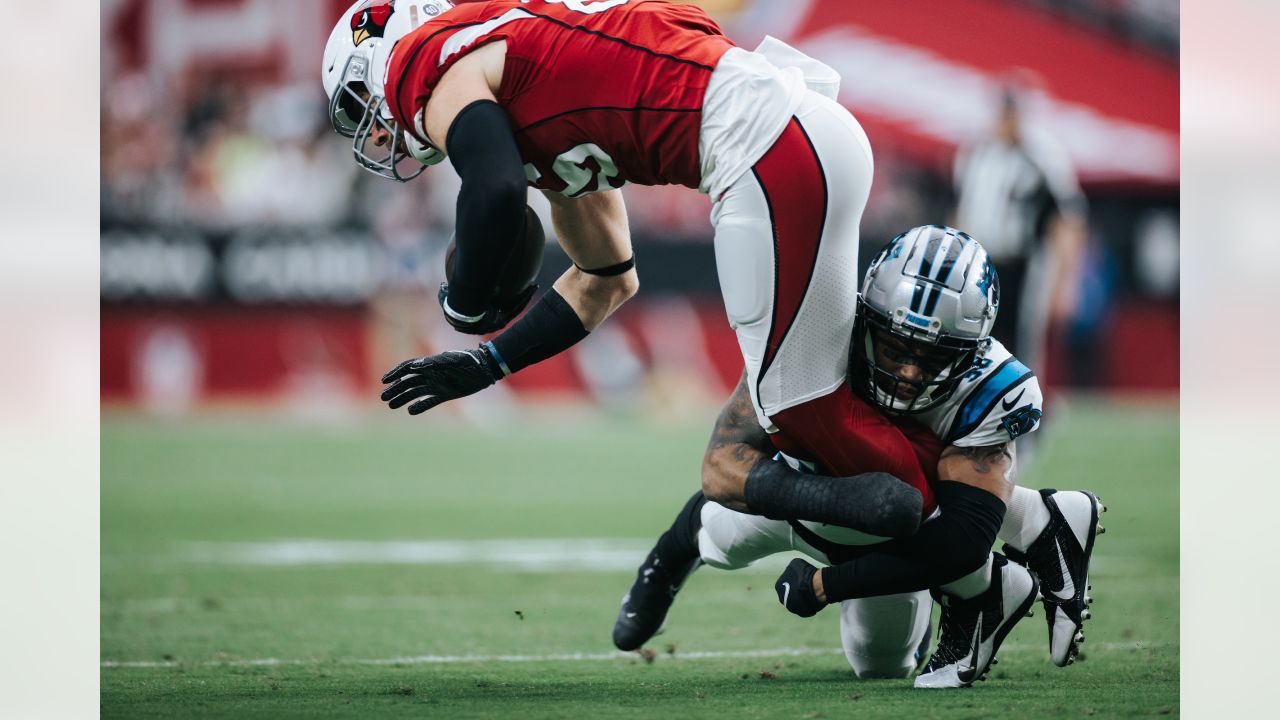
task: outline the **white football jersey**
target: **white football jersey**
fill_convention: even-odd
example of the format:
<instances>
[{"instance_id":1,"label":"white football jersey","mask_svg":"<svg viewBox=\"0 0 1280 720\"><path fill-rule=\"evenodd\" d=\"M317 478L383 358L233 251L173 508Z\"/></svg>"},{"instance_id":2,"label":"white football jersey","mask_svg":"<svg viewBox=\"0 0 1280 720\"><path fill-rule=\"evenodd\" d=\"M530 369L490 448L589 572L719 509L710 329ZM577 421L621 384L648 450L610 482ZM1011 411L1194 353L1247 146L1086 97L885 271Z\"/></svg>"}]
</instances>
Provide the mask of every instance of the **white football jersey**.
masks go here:
<instances>
[{"instance_id":1,"label":"white football jersey","mask_svg":"<svg viewBox=\"0 0 1280 720\"><path fill-rule=\"evenodd\" d=\"M990 347L976 366L968 371L953 395L937 407L914 417L928 427L947 445L969 447L1002 444L1037 429L1043 413L1041 391L1034 373L1018 360L1000 343L992 338Z\"/></svg>"},{"instance_id":2,"label":"white football jersey","mask_svg":"<svg viewBox=\"0 0 1280 720\"><path fill-rule=\"evenodd\" d=\"M992 338L990 346L982 359L966 373L953 395L933 410L911 416L927 426L947 445L970 447L1000 444L1034 431L1038 426L1043 414L1041 390L1034 373L1018 360L1000 343ZM861 545L874 544L888 539L833 525L808 521L799 521L800 525L816 534L823 540L845 545ZM809 462L802 462L779 452L778 457L795 469L805 472L822 473L822 469Z\"/></svg>"}]
</instances>

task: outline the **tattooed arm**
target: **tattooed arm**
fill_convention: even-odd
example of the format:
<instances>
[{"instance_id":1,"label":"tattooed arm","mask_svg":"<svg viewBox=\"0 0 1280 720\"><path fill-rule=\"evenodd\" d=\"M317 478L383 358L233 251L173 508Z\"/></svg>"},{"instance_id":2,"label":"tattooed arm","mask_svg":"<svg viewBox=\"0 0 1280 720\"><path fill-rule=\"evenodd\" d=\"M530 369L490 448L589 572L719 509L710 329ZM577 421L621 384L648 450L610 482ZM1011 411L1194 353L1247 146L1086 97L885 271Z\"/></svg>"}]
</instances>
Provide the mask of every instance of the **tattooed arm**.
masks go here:
<instances>
[{"instance_id":1,"label":"tattooed arm","mask_svg":"<svg viewBox=\"0 0 1280 720\"><path fill-rule=\"evenodd\" d=\"M899 537L913 534L920 523L923 501L920 492L887 473L873 472L839 478L800 472L773 458L774 449L767 435L760 426L749 393L744 376L718 418L705 455L702 470L703 491L707 498L736 511L758 515L777 520L811 520L855 529L883 537Z\"/></svg>"},{"instance_id":2,"label":"tattooed arm","mask_svg":"<svg viewBox=\"0 0 1280 720\"><path fill-rule=\"evenodd\" d=\"M1016 481L1015 444L1011 441L996 445L973 447L949 446L943 450L938 467L939 479L943 481L956 481L982 489L998 497L1008 504Z\"/></svg>"},{"instance_id":3,"label":"tattooed arm","mask_svg":"<svg viewBox=\"0 0 1280 720\"><path fill-rule=\"evenodd\" d=\"M749 512L744 497L744 489L748 475L753 467L762 460L769 461L773 453L773 448L755 413L746 383L745 372L717 419L702 463L702 488L707 498L739 512Z\"/></svg>"}]
</instances>

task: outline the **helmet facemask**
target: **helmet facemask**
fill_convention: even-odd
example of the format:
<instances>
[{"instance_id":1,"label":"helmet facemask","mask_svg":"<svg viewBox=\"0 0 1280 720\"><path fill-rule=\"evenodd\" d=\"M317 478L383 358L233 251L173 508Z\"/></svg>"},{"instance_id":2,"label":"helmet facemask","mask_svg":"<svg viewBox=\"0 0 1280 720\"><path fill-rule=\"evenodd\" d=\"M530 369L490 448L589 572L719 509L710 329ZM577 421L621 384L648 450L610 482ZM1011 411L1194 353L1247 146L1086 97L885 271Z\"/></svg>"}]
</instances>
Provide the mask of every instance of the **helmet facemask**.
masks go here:
<instances>
[{"instance_id":1,"label":"helmet facemask","mask_svg":"<svg viewBox=\"0 0 1280 720\"><path fill-rule=\"evenodd\" d=\"M426 164L410 153L407 147L408 134L402 132L397 121L392 117L384 97L371 92L369 82L369 57L356 52L349 58L341 79L330 101L329 113L332 126L336 133L353 139L353 152L356 162L367 170L381 177L406 182L416 177L425 170ZM380 147L371 139L377 130L383 130L392 141Z\"/></svg>"},{"instance_id":2,"label":"helmet facemask","mask_svg":"<svg viewBox=\"0 0 1280 720\"><path fill-rule=\"evenodd\" d=\"M967 371L973 366L986 345L977 340L953 337L918 329L904 322L907 312L903 308L890 317L870 308L860 300L856 316L854 335L850 353L850 378L855 390L888 412L900 414L920 413L936 407L952 395ZM906 365L915 366L918 378L906 378L901 370Z\"/></svg>"}]
</instances>

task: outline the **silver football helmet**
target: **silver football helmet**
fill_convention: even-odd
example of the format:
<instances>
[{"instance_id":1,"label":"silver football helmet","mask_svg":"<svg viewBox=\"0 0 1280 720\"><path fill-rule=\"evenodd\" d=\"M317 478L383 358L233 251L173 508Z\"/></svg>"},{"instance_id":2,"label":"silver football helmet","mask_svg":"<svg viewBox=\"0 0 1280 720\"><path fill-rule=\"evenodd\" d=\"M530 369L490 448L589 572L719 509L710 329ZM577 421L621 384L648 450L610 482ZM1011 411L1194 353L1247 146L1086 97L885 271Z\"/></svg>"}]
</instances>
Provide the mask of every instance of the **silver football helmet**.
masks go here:
<instances>
[{"instance_id":1,"label":"silver football helmet","mask_svg":"<svg viewBox=\"0 0 1280 720\"><path fill-rule=\"evenodd\" d=\"M855 390L891 413L918 413L934 408L951 396L966 372L986 353L999 305L999 281L986 250L968 234L939 224L913 228L895 238L880 252L867 271L858 300L850 356L850 379Z\"/></svg>"},{"instance_id":2,"label":"silver football helmet","mask_svg":"<svg viewBox=\"0 0 1280 720\"><path fill-rule=\"evenodd\" d=\"M418 141L411 132L401 129L391 113L385 97L384 79L391 52L397 41L428 20L453 8L449 0L416 0L397 4L395 0L358 0L345 11L332 31L326 45L322 62L322 81L329 100L329 118L334 131L352 140L355 159L362 167L379 176L404 181L414 178L428 166L442 162L444 154L432 146ZM370 141L377 131L386 131L393 140L382 148Z\"/></svg>"}]
</instances>

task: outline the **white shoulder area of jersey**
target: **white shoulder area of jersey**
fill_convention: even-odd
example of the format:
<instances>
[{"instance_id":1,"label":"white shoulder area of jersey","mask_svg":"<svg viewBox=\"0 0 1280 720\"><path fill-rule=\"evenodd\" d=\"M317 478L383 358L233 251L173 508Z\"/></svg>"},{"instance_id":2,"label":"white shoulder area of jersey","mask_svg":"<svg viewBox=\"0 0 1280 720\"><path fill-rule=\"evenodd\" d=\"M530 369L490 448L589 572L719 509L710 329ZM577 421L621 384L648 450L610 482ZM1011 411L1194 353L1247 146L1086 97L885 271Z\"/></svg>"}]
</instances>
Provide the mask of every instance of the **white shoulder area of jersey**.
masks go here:
<instances>
[{"instance_id":1,"label":"white shoulder area of jersey","mask_svg":"<svg viewBox=\"0 0 1280 720\"><path fill-rule=\"evenodd\" d=\"M534 18L534 15L520 8L513 8L502 15L477 25L465 27L456 32L443 43L438 60L438 65L443 66L454 55L464 51L484 36L511 22Z\"/></svg>"},{"instance_id":2,"label":"white shoulder area of jersey","mask_svg":"<svg viewBox=\"0 0 1280 720\"><path fill-rule=\"evenodd\" d=\"M948 402L946 412L936 417L935 430L947 444L966 447L1000 444L1034 431L1038 426L1043 414L1043 399L1040 387L1034 373L997 341L992 340L992 346L977 366L966 374L955 394Z\"/></svg>"}]
</instances>

